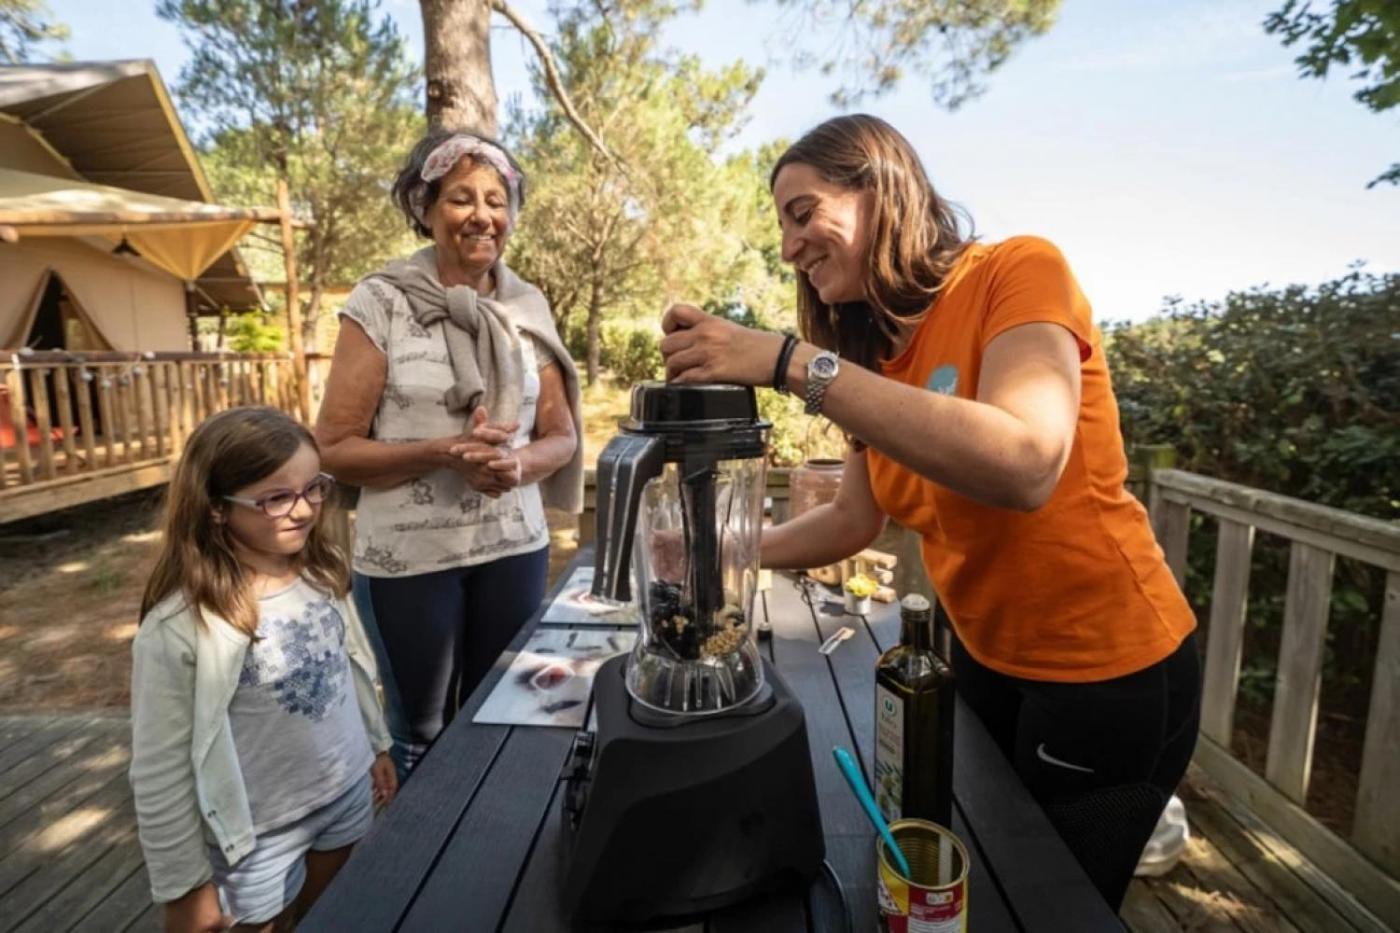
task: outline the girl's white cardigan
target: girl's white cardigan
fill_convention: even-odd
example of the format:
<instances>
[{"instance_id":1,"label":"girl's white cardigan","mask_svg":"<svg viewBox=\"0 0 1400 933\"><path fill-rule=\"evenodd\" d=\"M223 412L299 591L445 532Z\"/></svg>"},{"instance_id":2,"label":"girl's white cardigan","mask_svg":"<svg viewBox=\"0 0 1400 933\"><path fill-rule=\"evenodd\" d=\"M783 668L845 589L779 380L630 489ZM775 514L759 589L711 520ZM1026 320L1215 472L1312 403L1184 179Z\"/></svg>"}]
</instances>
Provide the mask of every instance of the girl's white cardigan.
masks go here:
<instances>
[{"instance_id":1,"label":"girl's white cardigan","mask_svg":"<svg viewBox=\"0 0 1400 933\"><path fill-rule=\"evenodd\" d=\"M173 901L212 877L207 845L218 844L230 865L245 857L255 846L250 809L230 729L228 707L238 683L250 639L222 618L206 612L200 625L181 594L174 594L155 606L143 620L133 644L132 697L132 757L129 775L134 794L139 832L155 903ZM346 644L356 693L371 746L377 755L391 746L381 704L382 691L372 651L351 598L335 600L346 624Z\"/></svg>"}]
</instances>

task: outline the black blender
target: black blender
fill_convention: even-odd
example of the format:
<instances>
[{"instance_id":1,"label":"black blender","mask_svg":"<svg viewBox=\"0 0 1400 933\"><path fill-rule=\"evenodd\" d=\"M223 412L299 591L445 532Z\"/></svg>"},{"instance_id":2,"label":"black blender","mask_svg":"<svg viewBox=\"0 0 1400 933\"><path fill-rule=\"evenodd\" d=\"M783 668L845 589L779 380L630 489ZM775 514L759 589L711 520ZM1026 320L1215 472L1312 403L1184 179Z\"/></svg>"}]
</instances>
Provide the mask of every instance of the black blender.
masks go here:
<instances>
[{"instance_id":1,"label":"black blender","mask_svg":"<svg viewBox=\"0 0 1400 933\"><path fill-rule=\"evenodd\" d=\"M759 419L752 388L644 383L633 389L630 418L598 459L597 550L593 594L628 601L634 584L643 620L631 655L604 663L594 681L596 732L580 732L571 755L564 807L575 834L564 894L566 907L579 925L638 924L707 912L787 884L802 885L817 875L825 855L803 709L756 649L753 619L765 483L767 423Z\"/></svg>"}]
</instances>

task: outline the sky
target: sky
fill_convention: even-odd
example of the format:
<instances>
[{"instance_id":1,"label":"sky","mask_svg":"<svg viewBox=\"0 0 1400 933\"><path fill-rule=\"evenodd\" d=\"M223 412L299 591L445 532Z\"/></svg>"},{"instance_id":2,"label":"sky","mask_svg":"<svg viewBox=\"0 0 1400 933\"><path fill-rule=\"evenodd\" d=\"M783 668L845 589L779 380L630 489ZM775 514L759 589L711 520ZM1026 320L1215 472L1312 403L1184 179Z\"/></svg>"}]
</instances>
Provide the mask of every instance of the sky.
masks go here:
<instances>
[{"instance_id":1,"label":"sky","mask_svg":"<svg viewBox=\"0 0 1400 933\"><path fill-rule=\"evenodd\" d=\"M1043 36L1027 41L986 81L987 91L952 114L934 105L926 83L910 74L896 91L859 107L888 120L914 143L938 192L965 208L985 241L1028 233L1050 238L1065 253L1100 321L1142 320L1156 314L1169 294L1190 301L1221 299L1228 291L1296 283L1313 284L1343 275L1358 260L1372 272L1400 272L1400 187L1365 184L1400 158L1400 114L1374 114L1351 98L1358 86L1336 70L1327 81L1297 78L1294 55L1260 25L1281 0L1064 0L1056 24ZM781 61L782 51L800 48L820 53L838 38L834 26L812 26L770 0L710 0L698 13L684 15L667 30L666 44L716 68L738 59L767 68L767 75L734 147L752 147L777 138L792 139L840 111L828 101L834 83ZM75 59L153 58L171 87L188 56L176 27L158 19L144 0L48 0L56 18L72 28L66 51ZM499 97L530 94L525 64L534 53L502 19L493 31L493 65ZM381 0L421 63L422 29L417 0ZM544 0L514 0L535 26L548 33L549 18Z\"/></svg>"}]
</instances>

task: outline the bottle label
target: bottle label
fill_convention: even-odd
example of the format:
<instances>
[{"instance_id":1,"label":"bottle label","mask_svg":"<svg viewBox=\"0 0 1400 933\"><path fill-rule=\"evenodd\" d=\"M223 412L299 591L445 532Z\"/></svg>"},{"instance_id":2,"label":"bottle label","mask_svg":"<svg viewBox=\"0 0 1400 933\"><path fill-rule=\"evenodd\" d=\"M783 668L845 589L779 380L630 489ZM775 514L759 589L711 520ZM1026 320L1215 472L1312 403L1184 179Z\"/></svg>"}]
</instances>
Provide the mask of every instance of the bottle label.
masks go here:
<instances>
[{"instance_id":1,"label":"bottle label","mask_svg":"<svg viewBox=\"0 0 1400 933\"><path fill-rule=\"evenodd\" d=\"M877 683L876 688L876 730L874 770L874 790L878 807L888 822L902 818L904 767L904 702L899 696Z\"/></svg>"}]
</instances>

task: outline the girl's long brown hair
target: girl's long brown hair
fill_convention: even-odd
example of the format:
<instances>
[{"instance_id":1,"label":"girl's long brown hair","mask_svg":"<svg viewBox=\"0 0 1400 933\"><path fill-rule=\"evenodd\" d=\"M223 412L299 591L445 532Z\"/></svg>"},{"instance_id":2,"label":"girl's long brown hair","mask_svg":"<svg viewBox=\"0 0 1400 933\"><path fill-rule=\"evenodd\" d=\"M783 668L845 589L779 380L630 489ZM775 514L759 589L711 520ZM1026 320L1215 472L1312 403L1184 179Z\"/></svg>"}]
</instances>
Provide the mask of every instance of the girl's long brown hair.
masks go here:
<instances>
[{"instance_id":1,"label":"girl's long brown hair","mask_svg":"<svg viewBox=\"0 0 1400 933\"><path fill-rule=\"evenodd\" d=\"M167 491L161 551L143 596L141 611L142 618L159 602L178 590L202 621L203 610L217 614L251 638L256 634L258 615L256 601L248 591L246 571L237 558L227 523L216 521L214 515L235 506L222 498L269 476L286 463L304 443L319 451L311 432L287 415L269 407L240 407L206 418L191 434ZM331 505L327 500L297 560L300 571L313 585L331 595L342 596L349 590L349 573L345 555L328 540L325 526Z\"/></svg>"},{"instance_id":2,"label":"girl's long brown hair","mask_svg":"<svg viewBox=\"0 0 1400 933\"><path fill-rule=\"evenodd\" d=\"M927 314L954 264L974 237L960 229L958 209L935 192L914 149L900 133L880 118L858 114L833 118L812 129L783 153L770 174L770 190L782 168L791 163L809 164L827 181L855 190L871 190L874 195L873 229L867 255L869 274L864 301L825 305L805 274L797 274L797 303L799 326L805 339L878 371L880 359L890 357L900 331L917 324Z\"/></svg>"}]
</instances>

